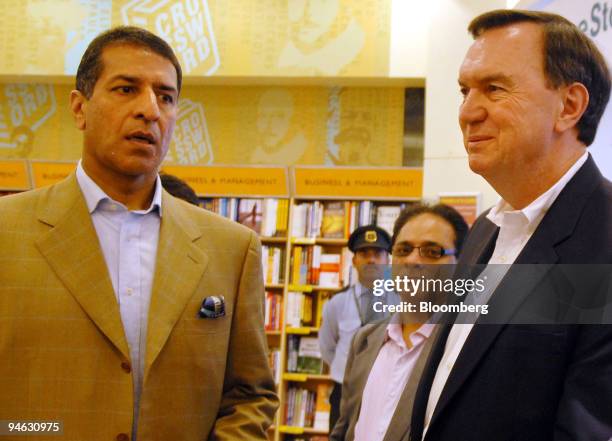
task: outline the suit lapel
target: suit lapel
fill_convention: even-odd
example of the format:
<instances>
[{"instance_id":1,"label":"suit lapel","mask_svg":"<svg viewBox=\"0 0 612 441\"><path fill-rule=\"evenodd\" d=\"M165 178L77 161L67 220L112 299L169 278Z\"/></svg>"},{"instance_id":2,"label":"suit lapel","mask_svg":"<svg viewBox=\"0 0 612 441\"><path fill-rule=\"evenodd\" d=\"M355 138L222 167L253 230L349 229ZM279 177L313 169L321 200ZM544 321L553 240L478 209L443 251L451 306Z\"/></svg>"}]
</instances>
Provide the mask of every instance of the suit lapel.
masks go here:
<instances>
[{"instance_id":1,"label":"suit lapel","mask_svg":"<svg viewBox=\"0 0 612 441\"><path fill-rule=\"evenodd\" d=\"M353 363L355 382L355 390L361 391L361 396L365 387L369 374L373 365L384 342L387 326L389 323L389 319L385 319L377 326L373 330L367 337L363 346L356 356ZM359 409L361 405L361 398L360 400L357 409Z\"/></svg>"},{"instance_id":2,"label":"suit lapel","mask_svg":"<svg viewBox=\"0 0 612 441\"><path fill-rule=\"evenodd\" d=\"M433 425L438 417L473 371L500 333L511 320L518 308L533 291L545 275L560 259L554 247L572 234L588 196L594 189L598 182L596 178L600 175L591 157L587 161L561 192L514 263L521 267L511 267L499 285L489 303L491 311L495 311L493 315L480 316L465 343L449 376L435 409L430 425ZM475 253L465 258L483 257L483 246Z\"/></svg>"},{"instance_id":3,"label":"suit lapel","mask_svg":"<svg viewBox=\"0 0 612 441\"><path fill-rule=\"evenodd\" d=\"M47 234L41 237L36 244L39 250L60 280L64 283L70 293L100 330L125 357L129 360L129 352L120 316L119 308L109 276L107 267L99 245L99 241L84 199L78 186L75 175L73 173L70 177L48 190L47 197L43 197L37 211L40 221L52 227Z\"/></svg>"},{"instance_id":4,"label":"suit lapel","mask_svg":"<svg viewBox=\"0 0 612 441\"><path fill-rule=\"evenodd\" d=\"M200 229L192 223L189 212L176 200L164 191L162 198L162 215L153 288L148 318L147 339L145 369L145 381L152 365L162 349L176 323L179 319L188 301L194 293L207 265L208 256L193 242L201 236Z\"/></svg>"}]
</instances>

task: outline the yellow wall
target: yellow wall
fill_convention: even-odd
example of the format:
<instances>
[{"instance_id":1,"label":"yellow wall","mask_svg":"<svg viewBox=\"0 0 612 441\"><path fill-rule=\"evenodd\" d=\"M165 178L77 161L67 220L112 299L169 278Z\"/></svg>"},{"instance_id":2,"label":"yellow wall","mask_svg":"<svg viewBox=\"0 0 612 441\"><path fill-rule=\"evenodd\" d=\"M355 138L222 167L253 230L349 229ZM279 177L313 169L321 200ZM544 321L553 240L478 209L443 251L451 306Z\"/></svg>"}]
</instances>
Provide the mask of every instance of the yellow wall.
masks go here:
<instances>
[{"instance_id":1,"label":"yellow wall","mask_svg":"<svg viewBox=\"0 0 612 441\"><path fill-rule=\"evenodd\" d=\"M167 159L167 164L272 164L401 165L401 149L403 125L403 90L398 88L256 87L218 87L186 86L179 101L178 117L172 142ZM41 84L0 84L0 158L20 158L58 160L74 160L80 157L82 141L80 133L74 126L68 104L68 96L72 86Z\"/></svg>"},{"instance_id":2,"label":"yellow wall","mask_svg":"<svg viewBox=\"0 0 612 441\"><path fill-rule=\"evenodd\" d=\"M86 46L95 35L111 26L131 24L147 28L165 39L173 46L187 75L258 76L308 76L312 75L384 77L388 75L389 56L390 0L356 2L348 0L308 1L248 0L176 0L168 2L164 0L3 0L0 4L0 46L4 49L0 61L0 75L19 75L24 74L53 75L74 74L80 58Z\"/></svg>"}]
</instances>

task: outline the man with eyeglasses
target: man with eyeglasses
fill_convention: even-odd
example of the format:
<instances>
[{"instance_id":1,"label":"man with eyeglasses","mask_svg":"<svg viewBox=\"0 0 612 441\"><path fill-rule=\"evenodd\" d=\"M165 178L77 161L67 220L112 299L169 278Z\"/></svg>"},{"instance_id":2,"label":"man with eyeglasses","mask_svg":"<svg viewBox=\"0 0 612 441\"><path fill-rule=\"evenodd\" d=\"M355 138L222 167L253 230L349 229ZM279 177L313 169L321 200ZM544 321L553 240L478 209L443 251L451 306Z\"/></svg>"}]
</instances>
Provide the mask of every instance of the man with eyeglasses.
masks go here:
<instances>
[{"instance_id":1,"label":"man with eyeglasses","mask_svg":"<svg viewBox=\"0 0 612 441\"><path fill-rule=\"evenodd\" d=\"M402 312L380 322L365 326L357 332L351 345L344 374L343 391L339 419L332 432L330 441L403 441L408 439L411 407L416 387L433 339L429 339L435 325L427 323L430 313ZM402 272L406 269L420 269L454 264L469 227L461 215L451 207L440 204L433 206L414 204L402 212L395 223L392 240L393 273Z\"/></svg>"},{"instance_id":2,"label":"man with eyeglasses","mask_svg":"<svg viewBox=\"0 0 612 441\"><path fill-rule=\"evenodd\" d=\"M330 417L330 432L339 416L341 396L341 388L346 361L351 340L358 329L366 324L381 320L388 316L388 312L375 312L373 306L374 300L388 304L396 304L399 300L395 293L389 293L381 297L375 297L372 290L374 280L385 277L383 271L389 260L389 253L391 245L391 238L385 230L374 225L369 225L356 228L348 239L348 248L353 254L353 266L357 272L358 280L346 289L335 294L331 300L324 305L321 328L319 334L320 347L323 360L329 365L334 385L329 401L331 406Z\"/></svg>"}]
</instances>

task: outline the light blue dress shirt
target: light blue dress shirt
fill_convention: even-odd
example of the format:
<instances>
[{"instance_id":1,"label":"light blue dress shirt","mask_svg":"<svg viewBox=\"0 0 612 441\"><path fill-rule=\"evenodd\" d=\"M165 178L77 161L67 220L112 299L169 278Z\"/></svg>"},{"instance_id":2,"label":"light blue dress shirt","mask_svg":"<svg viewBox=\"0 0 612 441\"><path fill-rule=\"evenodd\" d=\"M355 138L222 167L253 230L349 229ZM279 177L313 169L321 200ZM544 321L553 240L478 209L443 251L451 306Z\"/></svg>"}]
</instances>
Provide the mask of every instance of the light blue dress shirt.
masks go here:
<instances>
[{"instance_id":1,"label":"light blue dress shirt","mask_svg":"<svg viewBox=\"0 0 612 441\"><path fill-rule=\"evenodd\" d=\"M77 180L84 197L95 228L118 304L127 342L129 347L134 386L134 419L133 436L136 432L139 404L143 381L148 315L151 298L162 212L161 183L159 176L157 177L153 199L148 209L130 211L122 204L112 199L87 175L79 161L76 173Z\"/></svg>"}]
</instances>

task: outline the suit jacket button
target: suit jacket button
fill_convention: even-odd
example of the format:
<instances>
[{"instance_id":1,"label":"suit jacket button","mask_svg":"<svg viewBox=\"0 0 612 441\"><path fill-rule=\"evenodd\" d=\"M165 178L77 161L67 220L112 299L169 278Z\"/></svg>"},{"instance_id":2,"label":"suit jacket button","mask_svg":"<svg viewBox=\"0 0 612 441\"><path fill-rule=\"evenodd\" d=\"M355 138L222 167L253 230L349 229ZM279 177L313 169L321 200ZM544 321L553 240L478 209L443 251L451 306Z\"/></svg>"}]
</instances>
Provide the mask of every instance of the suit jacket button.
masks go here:
<instances>
[{"instance_id":1,"label":"suit jacket button","mask_svg":"<svg viewBox=\"0 0 612 441\"><path fill-rule=\"evenodd\" d=\"M125 433L119 433L116 437L116 441L129 441L129 436Z\"/></svg>"},{"instance_id":2,"label":"suit jacket button","mask_svg":"<svg viewBox=\"0 0 612 441\"><path fill-rule=\"evenodd\" d=\"M131 368L130 363L126 362L122 362L121 364L121 368L127 373L131 373ZM121 434L119 435L123 435L125 434ZM122 439L121 441L123 441Z\"/></svg>"}]
</instances>

